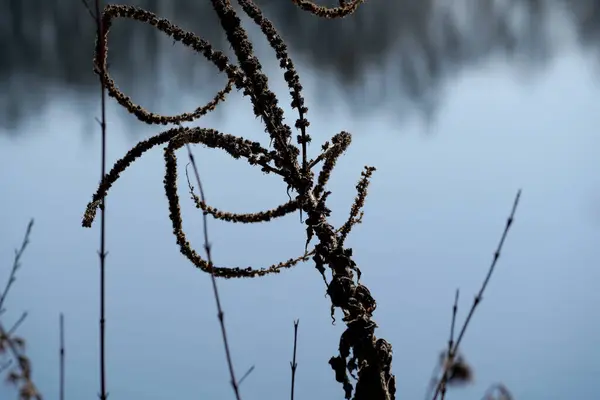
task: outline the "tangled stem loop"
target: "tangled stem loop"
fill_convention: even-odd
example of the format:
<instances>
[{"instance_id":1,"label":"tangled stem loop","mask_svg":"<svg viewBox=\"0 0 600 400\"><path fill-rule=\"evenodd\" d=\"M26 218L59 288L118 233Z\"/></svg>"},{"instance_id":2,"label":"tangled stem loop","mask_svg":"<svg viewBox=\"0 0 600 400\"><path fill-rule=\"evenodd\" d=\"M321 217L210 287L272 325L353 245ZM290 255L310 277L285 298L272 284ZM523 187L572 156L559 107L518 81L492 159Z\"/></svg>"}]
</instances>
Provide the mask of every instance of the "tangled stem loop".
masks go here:
<instances>
[{"instance_id":1,"label":"tangled stem loop","mask_svg":"<svg viewBox=\"0 0 600 400\"><path fill-rule=\"evenodd\" d=\"M306 152L311 139L307 132L309 125L300 80L286 46L273 25L251 0L237 0L243 11L258 25L276 54L292 99L291 106L299 112L294 127L299 130L295 146L292 141L292 129L284 123L284 113L275 94L269 89L268 80L236 12L228 0L210 0L238 62L232 63L224 53L216 50L206 41L147 11L128 5L107 5L102 15L104 38L97 38L94 64L96 73L101 74L110 96L140 120L148 124L177 125L137 144L115 163L110 172L104 176L86 209L82 223L83 227L90 227L110 188L131 164L156 145L165 145L164 154L165 168L164 185L174 234L180 250L196 267L217 277L230 278L259 277L293 267L311 256L324 280L327 266L332 275L326 291L332 302L332 319L334 308L341 308L347 328L340 338L339 355L330 360L336 379L341 382L347 399L366 400L395 399L395 378L391 371L392 351L391 344L374 336L376 324L371 318L377 304L366 287L359 283L361 272L352 259L352 249L344 247L344 242L354 225L360 223L368 185L375 168L366 166L357 187L358 193L346 222L336 230L328 221L330 211L327 206L328 191L326 187L336 162L352 142L348 132L340 132L322 146L322 152L309 162ZM297 196L286 203L270 210L244 214L234 214L211 207L195 195L188 180L188 185L193 201L204 212L219 220L238 223L261 223L296 212L306 213L307 246L315 236L318 241L313 250L295 258L264 268L216 267L200 257L191 247L183 231L177 184L177 150L188 144L201 144L207 147L221 149L236 159L244 158L250 165L259 167L263 172L279 175ZM188 113L171 116L162 116L145 110L119 90L107 71L108 33L115 18L127 18L146 23L202 55L226 75L227 83L208 104ZM207 128L183 128L180 123L194 121L216 108L234 86L250 99L254 113L263 122L272 146L272 151L255 142ZM323 18L341 18L353 13L364 0L340 1L340 6L332 8L321 7L307 0L291 0L301 9ZM322 161L323 165L316 179L313 170ZM357 381L354 389L347 375L356 376Z\"/></svg>"}]
</instances>

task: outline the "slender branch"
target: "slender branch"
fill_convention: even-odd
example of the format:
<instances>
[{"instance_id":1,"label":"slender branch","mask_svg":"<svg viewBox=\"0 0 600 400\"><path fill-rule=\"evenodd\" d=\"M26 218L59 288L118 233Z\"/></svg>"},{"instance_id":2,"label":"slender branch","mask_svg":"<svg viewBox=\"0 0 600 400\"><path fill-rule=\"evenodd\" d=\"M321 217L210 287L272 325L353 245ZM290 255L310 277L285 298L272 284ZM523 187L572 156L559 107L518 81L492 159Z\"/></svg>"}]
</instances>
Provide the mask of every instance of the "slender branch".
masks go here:
<instances>
[{"instance_id":1,"label":"slender branch","mask_svg":"<svg viewBox=\"0 0 600 400\"><path fill-rule=\"evenodd\" d=\"M452 363L454 356L453 352L454 338L455 325L459 295L459 289L456 289L455 296L454 304L452 310L452 315L450 332L450 336L448 342L448 346L446 358L449 363ZM443 383L441 390L441 399L444 400L447 388L446 385L448 378L448 371L446 368L442 379Z\"/></svg>"},{"instance_id":2,"label":"slender branch","mask_svg":"<svg viewBox=\"0 0 600 400\"><path fill-rule=\"evenodd\" d=\"M29 239L32 228L33 227L34 219L31 219L27 226L25 234L20 248L15 250L15 254L10 274L5 286L5 289L1 292L0 297L0 314L4 312L3 306L6 298L10 289L12 285L16 279L16 273L21 265L20 260L26 248L29 243Z\"/></svg>"},{"instance_id":3,"label":"slender branch","mask_svg":"<svg viewBox=\"0 0 600 400\"><path fill-rule=\"evenodd\" d=\"M106 350L105 346L106 334L105 293L105 262L107 254L105 247L105 238L106 232L105 228L106 214L106 198L102 197L101 218L100 259L100 392L99 396L101 400L106 400L108 396L106 384ZM101 95L101 127L102 133L101 156L101 179L104 179L106 172L106 99L104 67L105 63L101 54L99 64L100 71ZM99 0L95 0L95 8L99 47L104 49L104 35L101 17Z\"/></svg>"},{"instance_id":4,"label":"slender branch","mask_svg":"<svg viewBox=\"0 0 600 400\"><path fill-rule=\"evenodd\" d=\"M27 312L23 312L20 317L13 325L9 330L8 332L9 336L13 335L14 333L22 323L24 321L28 314Z\"/></svg>"},{"instance_id":5,"label":"slender branch","mask_svg":"<svg viewBox=\"0 0 600 400\"><path fill-rule=\"evenodd\" d=\"M2 373L9 368L12 364L12 359L9 359L1 365L0 366L0 373Z\"/></svg>"},{"instance_id":6,"label":"slender branch","mask_svg":"<svg viewBox=\"0 0 600 400\"><path fill-rule=\"evenodd\" d=\"M230 350L228 342L226 329L224 321L224 313L222 309L215 274L211 273L211 278L214 295L218 312L218 317L220 324L223 341L230 375L231 383L233 389L237 400L241 399L239 391L239 386L235 376ZM211 254L211 245L208 238L207 217L207 212L203 212L204 247L207 255L207 260L212 273L213 266ZM201 181L193 153L192 153L190 145L186 143L189 158L193 169L200 193L200 195L202 202L206 203L206 200Z\"/></svg>"},{"instance_id":7,"label":"slender branch","mask_svg":"<svg viewBox=\"0 0 600 400\"><path fill-rule=\"evenodd\" d=\"M439 372L443 367L444 362L444 358L445 358L443 353L441 353L437 363L434 366L424 398L426 400L427 400L431 397L433 392L437 385Z\"/></svg>"},{"instance_id":8,"label":"slender branch","mask_svg":"<svg viewBox=\"0 0 600 400\"><path fill-rule=\"evenodd\" d=\"M238 383L238 387L241 386L242 382L252 373L255 368L255 365L252 365L246 372L239 380Z\"/></svg>"},{"instance_id":9,"label":"slender branch","mask_svg":"<svg viewBox=\"0 0 600 400\"><path fill-rule=\"evenodd\" d=\"M65 356L64 333L64 314L60 313L60 353L59 376L59 400L64 400L64 393L65 363Z\"/></svg>"},{"instance_id":10,"label":"slender branch","mask_svg":"<svg viewBox=\"0 0 600 400\"><path fill-rule=\"evenodd\" d=\"M457 351L471 319L478 305L482 300L482 296L493 273L501 252L505 240L512 225L521 194L521 190L519 189L515 197L510 215L507 220L504 230L497 247L487 274L479 291L473 302L472 306L466 319L463 325L459 335L452 349L452 353L453 355L457 354ZM443 379L441 379L438 384L435 392L433 396L433 400L436 400L445 383ZM452 365L452 363L446 363L444 375L447 375L447 368Z\"/></svg>"},{"instance_id":11,"label":"slender branch","mask_svg":"<svg viewBox=\"0 0 600 400\"><path fill-rule=\"evenodd\" d=\"M101 127L101 182L105 179L106 173L106 96L105 67L104 52L99 50L105 48L105 38L100 9L100 0L94 0L95 11L93 12L87 0L82 0L83 5L94 19L96 24L97 32L96 52L98 58L95 69L98 74L100 79L101 99L101 119L97 120ZM100 249L98 253L100 261L100 317L99 321L100 333L100 392L98 395L101 400L106 400L108 396L106 385L106 356L105 343L106 339L105 290L105 262L107 253L105 246L105 241L106 231L105 227L106 211L106 196L102 196L100 208L101 214L100 241Z\"/></svg>"},{"instance_id":12,"label":"slender branch","mask_svg":"<svg viewBox=\"0 0 600 400\"><path fill-rule=\"evenodd\" d=\"M293 355L293 359L291 363L290 361L291 371L291 400L294 400L295 378L296 371L297 367L296 357L297 343L297 336L298 330L299 320L295 320L297 321L294 321L294 338Z\"/></svg>"},{"instance_id":13,"label":"slender branch","mask_svg":"<svg viewBox=\"0 0 600 400\"><path fill-rule=\"evenodd\" d=\"M6 340L10 340L10 339L18 328L26 318L28 314L27 312L23 312L20 317L7 332L6 335ZM0 366L0 373L4 372L7 368L9 368L12 363L12 359L10 359ZM1 344L2 340L0 340Z\"/></svg>"},{"instance_id":14,"label":"slender branch","mask_svg":"<svg viewBox=\"0 0 600 400\"><path fill-rule=\"evenodd\" d=\"M9 359L8 361L0 366L0 372L3 372L16 362L17 366L11 371L8 372L7 381L20 386L19 391L19 398L28 399L42 400L42 397L33 381L31 377L31 364L29 358L24 354L25 340L19 337L13 335L28 315L27 312L23 312L19 318L10 329L6 330L3 324L0 321L0 353L4 353L8 349L12 355L14 360ZM16 279L16 273L21 266L20 260L29 243L29 239L34 221L32 218L27 227L25 235L20 248L15 250L15 255L10 273L4 290L0 295L0 315L4 310L2 306L7 297L9 291Z\"/></svg>"}]
</instances>

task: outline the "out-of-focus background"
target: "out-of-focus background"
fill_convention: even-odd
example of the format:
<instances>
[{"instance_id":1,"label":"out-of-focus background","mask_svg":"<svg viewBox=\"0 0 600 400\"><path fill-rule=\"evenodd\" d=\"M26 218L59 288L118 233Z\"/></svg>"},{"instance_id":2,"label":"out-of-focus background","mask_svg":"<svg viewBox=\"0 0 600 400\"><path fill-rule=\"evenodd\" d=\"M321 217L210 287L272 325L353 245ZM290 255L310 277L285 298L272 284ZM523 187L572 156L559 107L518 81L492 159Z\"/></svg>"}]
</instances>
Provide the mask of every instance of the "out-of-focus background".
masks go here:
<instances>
[{"instance_id":1,"label":"out-of-focus background","mask_svg":"<svg viewBox=\"0 0 600 400\"><path fill-rule=\"evenodd\" d=\"M463 319L484 276L517 189L523 187L523 198L498 268L465 339L463 351L475 371L475 384L449 393L449 398L479 399L489 385L502 381L519 400L596 399L600 359L599 268L600 206L599 144L600 0L530 0L369 0L346 20L325 21L300 11L289 1L256 0L287 42L305 89L315 156L321 144L342 129L353 133L353 144L334 172L330 187L334 223L344 223L363 164L377 166L362 223L349 238L365 281L379 304L375 315L379 334L393 344L399 399L422 398L438 353L447 339L454 291L460 286L459 323ZM81 216L100 175L99 88L92 66L95 26L85 7L77 0L3 0L0 25L0 280L6 278L30 216L37 220L3 319L10 323L26 310L30 315L19 331L26 338L37 384L48 400L58 397L58 314L66 313L67 398L94 398L98 390L98 227L81 228ZM162 399L175 397L232 398L209 277L196 271L178 251L171 229L163 187L162 150L154 149L124 173L108 196L108 382L111 398ZM238 375L257 365L242 386L243 399L273 399L288 396L294 319L300 318L297 398L343 398L343 392L326 361L336 353L342 322L332 327L321 277L310 262L278 275L258 280L219 281ZM166 115L190 110L210 100L226 81L202 57L136 21L117 20L109 36L109 70L121 89L146 108ZM215 260L219 265L264 266L301 254L305 231L296 216L254 227L209 222ZM195 147L210 204L229 211L246 212L271 208L287 200L283 183L219 152ZM209 1L141 0L134 3L208 39L216 48L230 52ZM247 99L235 92L214 113L198 121L198 125L268 143ZM108 110L108 164L122 156L135 142L164 129L140 123L110 99ZM245 17L244 22L281 104L290 104L281 71L261 32ZM181 183L186 233L201 251L201 217L186 195ZM9 386L0 385L2 399L16 395Z\"/></svg>"}]
</instances>

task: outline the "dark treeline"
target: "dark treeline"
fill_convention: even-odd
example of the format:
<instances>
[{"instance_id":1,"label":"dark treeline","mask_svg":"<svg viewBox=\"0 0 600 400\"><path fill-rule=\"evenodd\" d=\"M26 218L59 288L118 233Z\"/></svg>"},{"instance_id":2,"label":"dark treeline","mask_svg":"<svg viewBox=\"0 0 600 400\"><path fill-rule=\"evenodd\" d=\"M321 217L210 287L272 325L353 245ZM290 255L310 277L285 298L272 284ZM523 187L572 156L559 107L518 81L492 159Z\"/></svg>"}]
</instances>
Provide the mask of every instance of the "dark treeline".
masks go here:
<instances>
[{"instance_id":1,"label":"dark treeline","mask_svg":"<svg viewBox=\"0 0 600 400\"><path fill-rule=\"evenodd\" d=\"M363 93L374 94L370 100L361 95L358 103L365 110L378 105L377 99L402 104L412 104L426 109L434 106L437 90L446 77L495 54L501 54L529 68L543 65L558 51L555 39L561 29L573 32L579 46L598 55L600 32L600 0L461 0L451 1L417 0L368 0L351 18L333 21L322 21L297 9L289 0L256 0L280 31L297 62L303 61L327 78L328 82L350 91L364 89ZM34 114L52 98L49 91L58 89L85 94L98 88L96 78L91 72L91 59L94 37L94 23L80 0L3 0L0 15L0 125L4 128L16 128L25 117ZM182 61L169 63L181 83L190 81L200 71L215 73L202 58L173 46L164 46L159 33L137 22L120 20L115 23L110 39L110 69L119 85L134 97L141 88L127 85L137 75L143 75L145 80L156 79L165 60L170 60L172 50ZM163 16L209 40L219 49L227 48L216 18L208 0L126 0L115 2L135 4ZM365 72L384 68L388 74L371 74L366 84ZM319 4L336 4L336 0L322 0ZM350 102L357 96L345 96ZM205 78L200 87L207 88Z\"/></svg>"}]
</instances>

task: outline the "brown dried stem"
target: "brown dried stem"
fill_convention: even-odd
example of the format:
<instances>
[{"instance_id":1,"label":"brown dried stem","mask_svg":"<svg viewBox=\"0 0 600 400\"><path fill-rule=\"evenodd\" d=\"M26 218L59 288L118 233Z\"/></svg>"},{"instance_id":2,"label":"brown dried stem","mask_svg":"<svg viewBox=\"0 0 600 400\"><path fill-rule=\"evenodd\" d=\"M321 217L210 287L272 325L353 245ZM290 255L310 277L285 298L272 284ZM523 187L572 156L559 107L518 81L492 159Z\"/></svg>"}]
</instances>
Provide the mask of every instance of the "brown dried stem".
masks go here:
<instances>
[{"instance_id":1,"label":"brown dried stem","mask_svg":"<svg viewBox=\"0 0 600 400\"><path fill-rule=\"evenodd\" d=\"M311 256L325 281L326 266L331 272L331 280L327 285L327 293L331 299L333 319L334 308L341 309L347 328L340 339L339 355L329 360L337 380L343 384L346 398L361 400L395 399L395 379L391 372L392 351L389 342L374 336L376 324L371 317L377 305L368 289L360 283L360 270L352 259L352 249L344 247L344 241L354 225L360 222L368 185L374 167L366 167L358 187L358 193L347 222L337 229L328 223L330 212L326 204L329 193L325 188L338 159L351 143L350 133L342 132L323 145L322 152L312 162L307 162L307 148L310 138L305 129L310 125L304 117L308 109L304 105L299 79L285 46L271 22L264 18L257 6L250 0L237 0L243 10L261 29L276 54L292 97L292 108L297 108L299 116L294 125L301 131L296 140L301 149L291 142L291 127L286 125L276 96L271 90L239 17L229 1L212 0L212 4L237 60L234 66L223 53L212 49L209 43L144 10L132 6L110 5L105 8L102 18L104 26L104 46L98 48L95 57L96 65L106 65L106 40L112 20L116 18L130 18L149 24L201 54L216 65L219 70L227 75L228 87L216 96L212 110L233 84L251 100L254 113L265 125L273 150L265 150L260 144L210 129L177 127L164 132L138 144L119 161L102 181L87 208L82 223L86 227L91 226L97 209L111 186L128 166L146 151L158 144L165 144L165 172L164 183L174 235L182 253L198 268L216 277L235 278L261 276L288 268ZM222 149L235 158L245 158L249 164L259 166L263 172L280 175L290 190L296 191L296 197L275 209L251 214L233 214L208 206L202 197L192 196L198 208L218 219L234 222L250 223L265 222L298 209L306 214L307 245L314 236L319 241L313 250L297 258L264 269L215 267L210 260L203 260L191 247L183 231L177 186L177 161L175 153L181 146L199 142L209 147ZM171 117L164 117L145 111L120 92L103 67L100 71L106 81L109 94L139 119L147 123L177 123L201 116L195 113ZM322 17L336 18L351 14L362 1L356 1L331 9L322 8L306 1L295 1L296 6ZM316 181L312 169L321 161L325 161ZM350 383L348 375L359 374L355 389Z\"/></svg>"}]
</instances>

